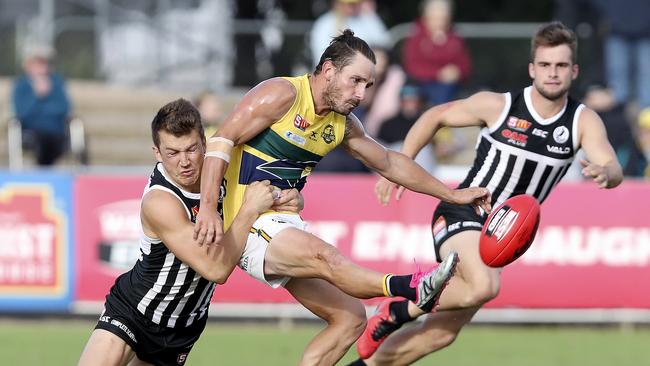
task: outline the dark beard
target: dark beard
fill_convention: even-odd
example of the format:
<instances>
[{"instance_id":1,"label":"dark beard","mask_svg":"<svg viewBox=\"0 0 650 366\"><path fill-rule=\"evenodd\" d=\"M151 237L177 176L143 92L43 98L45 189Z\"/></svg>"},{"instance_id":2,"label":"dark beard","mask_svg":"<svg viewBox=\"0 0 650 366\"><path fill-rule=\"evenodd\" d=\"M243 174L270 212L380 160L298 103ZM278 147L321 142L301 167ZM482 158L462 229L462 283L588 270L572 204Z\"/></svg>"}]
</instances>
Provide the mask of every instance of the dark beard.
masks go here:
<instances>
[{"instance_id":1,"label":"dark beard","mask_svg":"<svg viewBox=\"0 0 650 366\"><path fill-rule=\"evenodd\" d=\"M348 115L351 111L351 109L344 109L337 103L336 96L341 95L340 90L336 84L333 82L328 84L323 93L323 98L327 106L333 111L339 114Z\"/></svg>"}]
</instances>

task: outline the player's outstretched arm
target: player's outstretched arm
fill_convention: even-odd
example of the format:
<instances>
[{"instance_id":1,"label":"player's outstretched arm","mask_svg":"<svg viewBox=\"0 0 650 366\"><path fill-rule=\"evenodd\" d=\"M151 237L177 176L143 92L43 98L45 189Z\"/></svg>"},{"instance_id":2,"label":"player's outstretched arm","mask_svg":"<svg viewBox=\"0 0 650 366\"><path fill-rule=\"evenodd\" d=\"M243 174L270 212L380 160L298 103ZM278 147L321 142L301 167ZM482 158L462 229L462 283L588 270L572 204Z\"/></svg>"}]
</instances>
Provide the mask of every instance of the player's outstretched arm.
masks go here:
<instances>
[{"instance_id":1,"label":"player's outstretched arm","mask_svg":"<svg viewBox=\"0 0 650 366\"><path fill-rule=\"evenodd\" d=\"M292 84L286 80L279 78L275 78L263 82L248 92L228 116L213 138L209 139L206 158L203 164L201 179L201 208L196 220L196 224L194 228L194 238L199 245L216 243L221 239L223 232L223 224L216 210L219 194L219 189L229 163L230 154L234 146L247 142L279 119L289 110L295 99L296 91Z\"/></svg>"},{"instance_id":2,"label":"player's outstretched arm","mask_svg":"<svg viewBox=\"0 0 650 366\"><path fill-rule=\"evenodd\" d=\"M269 209L273 203L273 188L268 181L252 183L246 191L243 205L230 228L224 235L219 243L209 246L199 246L193 238L193 224L188 217L186 210L177 198L171 194L162 190L152 190L144 196L141 211L141 219L144 231L149 237L161 239L174 255L193 269L203 277L217 283L224 283L236 265L243 251L250 228L261 213Z\"/></svg>"},{"instance_id":3,"label":"player's outstretched arm","mask_svg":"<svg viewBox=\"0 0 650 366\"><path fill-rule=\"evenodd\" d=\"M579 132L580 144L587 156L589 160L581 160L582 174L586 177L590 178L602 188L613 188L619 185L623 179L622 168L617 159L615 151L608 140L606 130L600 117L590 109L586 108L581 112L579 124Z\"/></svg>"},{"instance_id":4,"label":"player's outstretched arm","mask_svg":"<svg viewBox=\"0 0 650 366\"><path fill-rule=\"evenodd\" d=\"M447 202L461 204L476 204L489 211L489 207L485 205L485 201L489 196L489 190L479 187L473 187L462 190L452 190L439 180L432 176L410 158L405 155L385 148L366 135L359 121L351 114L348 119L348 125L344 141L344 145L350 153L361 161L367 166L389 180L411 190L433 196Z\"/></svg>"},{"instance_id":5,"label":"player's outstretched arm","mask_svg":"<svg viewBox=\"0 0 650 366\"><path fill-rule=\"evenodd\" d=\"M465 99L449 102L430 108L422 114L410 129L400 151L409 158L414 159L417 155L432 139L438 130L443 127L491 126L498 118L505 105L505 98L503 94L488 92L479 92ZM385 178L380 178L375 187L375 193L382 204L387 205L393 190L396 185ZM400 199L404 191L404 187L399 186L396 195L396 199Z\"/></svg>"}]
</instances>

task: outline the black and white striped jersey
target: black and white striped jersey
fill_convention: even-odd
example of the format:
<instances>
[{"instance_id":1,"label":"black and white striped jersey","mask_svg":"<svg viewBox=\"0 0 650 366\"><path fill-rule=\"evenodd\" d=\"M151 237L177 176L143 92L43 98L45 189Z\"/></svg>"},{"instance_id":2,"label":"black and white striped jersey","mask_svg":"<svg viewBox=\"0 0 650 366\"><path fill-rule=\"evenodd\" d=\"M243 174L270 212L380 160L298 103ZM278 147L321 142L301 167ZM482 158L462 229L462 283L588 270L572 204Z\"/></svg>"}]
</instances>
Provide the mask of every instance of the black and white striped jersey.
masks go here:
<instances>
[{"instance_id":1,"label":"black and white striped jersey","mask_svg":"<svg viewBox=\"0 0 650 366\"><path fill-rule=\"evenodd\" d=\"M155 324L171 328L186 327L207 315L210 300L216 284L205 279L176 257L160 239L151 238L142 233L140 241L140 257L132 269L119 277L112 292ZM158 163L151 174L143 195L154 189L166 191L178 198L185 208L189 218L194 222L199 209L200 197L199 193L190 193L177 186L167 175L161 163Z\"/></svg>"},{"instance_id":2,"label":"black and white striped jersey","mask_svg":"<svg viewBox=\"0 0 650 366\"><path fill-rule=\"evenodd\" d=\"M487 187L492 194L492 205L497 206L510 197L521 194L528 194L537 198L540 203L544 201L551 190L566 173L573 161L579 147L578 124L579 117L584 106L569 97L563 109L556 115L546 119L542 118L533 107L531 97L532 86L516 92L505 93L506 104L497 122L489 128L483 128L478 138L476 149L477 153L472 167L465 179L459 187L464 188L475 186Z\"/></svg>"}]
</instances>

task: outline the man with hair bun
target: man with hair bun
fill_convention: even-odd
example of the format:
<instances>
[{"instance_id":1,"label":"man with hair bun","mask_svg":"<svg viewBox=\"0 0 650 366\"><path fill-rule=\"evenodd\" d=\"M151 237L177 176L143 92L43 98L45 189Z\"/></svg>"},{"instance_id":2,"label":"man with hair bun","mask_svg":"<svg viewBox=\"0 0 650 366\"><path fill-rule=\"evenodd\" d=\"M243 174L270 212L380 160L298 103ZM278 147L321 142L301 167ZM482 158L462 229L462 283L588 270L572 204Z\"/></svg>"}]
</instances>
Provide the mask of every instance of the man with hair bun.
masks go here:
<instances>
[{"instance_id":1,"label":"man with hair bun","mask_svg":"<svg viewBox=\"0 0 650 366\"><path fill-rule=\"evenodd\" d=\"M322 55L313 73L297 77L279 77L264 81L248 92L228 116L215 136L209 139L201 186L201 207L195 228L197 241L209 245L220 238L238 211L247 186L256 181L267 180L280 189L295 188L302 189L308 176L322 157L340 144L352 155L383 176L413 190L434 196L453 203L480 205L489 211L487 190L483 188L452 190L428 173L406 156L386 149L366 135L360 122L351 112L363 99L366 91L375 81L375 56L368 44L348 29L332 40ZM308 345L302 356L301 365L333 365L342 357L364 329L366 322L365 309L358 299L382 296L401 296L413 302L417 309L428 312L432 310L444 286L452 275L458 256L451 252L437 269L405 275L381 274L355 265L334 247L306 231L306 225L300 216L294 213L271 212L261 216L252 227L257 236L249 239L239 266L254 278L274 288L284 286L294 298L315 314L327 322L327 326ZM215 212L221 183L225 186L223 223Z\"/></svg>"}]
</instances>

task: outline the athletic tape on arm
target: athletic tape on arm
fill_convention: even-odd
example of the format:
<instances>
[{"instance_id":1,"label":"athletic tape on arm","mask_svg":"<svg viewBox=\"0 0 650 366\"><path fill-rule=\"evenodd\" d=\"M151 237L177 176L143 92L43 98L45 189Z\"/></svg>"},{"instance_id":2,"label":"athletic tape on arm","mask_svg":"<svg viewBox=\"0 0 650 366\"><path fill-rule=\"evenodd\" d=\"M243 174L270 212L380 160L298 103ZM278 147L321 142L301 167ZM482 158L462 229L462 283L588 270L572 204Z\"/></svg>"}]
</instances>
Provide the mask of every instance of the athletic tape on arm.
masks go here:
<instances>
[{"instance_id":1,"label":"athletic tape on arm","mask_svg":"<svg viewBox=\"0 0 650 366\"><path fill-rule=\"evenodd\" d=\"M207 147L207 151L204 157L212 157L219 158L229 163L232 149L234 146L234 141L221 137L211 137L208 141Z\"/></svg>"}]
</instances>

